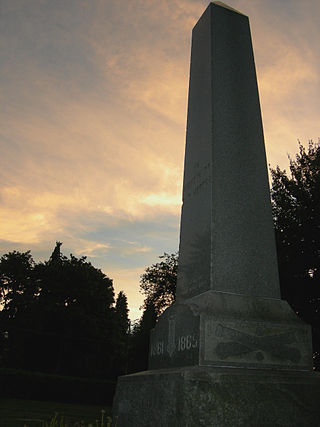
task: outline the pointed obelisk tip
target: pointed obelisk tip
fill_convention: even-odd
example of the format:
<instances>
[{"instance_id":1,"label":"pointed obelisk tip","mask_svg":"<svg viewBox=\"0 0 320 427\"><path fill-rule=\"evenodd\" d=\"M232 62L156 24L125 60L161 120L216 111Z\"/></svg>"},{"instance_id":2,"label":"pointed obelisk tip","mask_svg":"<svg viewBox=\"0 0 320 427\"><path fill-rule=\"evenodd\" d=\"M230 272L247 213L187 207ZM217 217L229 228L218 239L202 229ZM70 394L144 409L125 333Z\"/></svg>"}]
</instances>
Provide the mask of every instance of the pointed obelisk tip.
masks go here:
<instances>
[{"instance_id":1,"label":"pointed obelisk tip","mask_svg":"<svg viewBox=\"0 0 320 427\"><path fill-rule=\"evenodd\" d=\"M239 14L244 15L244 14L237 10L224 3L220 1L213 1L215 2L211 2L214 4L225 8L235 12Z\"/></svg>"}]
</instances>

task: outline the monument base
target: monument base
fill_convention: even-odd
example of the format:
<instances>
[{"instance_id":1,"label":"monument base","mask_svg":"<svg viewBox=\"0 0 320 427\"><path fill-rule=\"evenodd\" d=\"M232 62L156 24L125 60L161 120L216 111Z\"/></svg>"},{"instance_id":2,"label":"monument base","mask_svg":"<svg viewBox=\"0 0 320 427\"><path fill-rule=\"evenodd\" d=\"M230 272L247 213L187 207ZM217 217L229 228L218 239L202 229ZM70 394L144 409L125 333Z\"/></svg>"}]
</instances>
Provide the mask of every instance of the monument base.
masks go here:
<instances>
[{"instance_id":1,"label":"monument base","mask_svg":"<svg viewBox=\"0 0 320 427\"><path fill-rule=\"evenodd\" d=\"M232 294L210 290L181 302L176 302L166 310L160 317L150 336L149 369L164 369L190 366L205 366L264 369L303 371L312 370L312 351L311 328L296 315L286 301L275 299Z\"/></svg>"},{"instance_id":2,"label":"monument base","mask_svg":"<svg viewBox=\"0 0 320 427\"><path fill-rule=\"evenodd\" d=\"M294 426L318 427L320 418L320 374L311 371L285 371L231 368L203 367L188 367L147 371L125 376L119 377L113 408L113 425L119 427L179 427L212 426L217 427L236 426L257 427Z\"/></svg>"}]
</instances>

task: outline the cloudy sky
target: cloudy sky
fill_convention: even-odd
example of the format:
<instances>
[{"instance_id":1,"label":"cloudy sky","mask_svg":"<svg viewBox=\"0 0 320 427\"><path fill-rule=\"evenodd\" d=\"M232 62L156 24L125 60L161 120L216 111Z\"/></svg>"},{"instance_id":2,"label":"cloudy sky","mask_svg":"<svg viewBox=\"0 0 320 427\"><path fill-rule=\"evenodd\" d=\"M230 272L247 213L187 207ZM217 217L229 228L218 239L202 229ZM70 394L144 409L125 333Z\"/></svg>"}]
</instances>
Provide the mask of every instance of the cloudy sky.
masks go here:
<instances>
[{"instance_id":1,"label":"cloudy sky","mask_svg":"<svg viewBox=\"0 0 320 427\"><path fill-rule=\"evenodd\" d=\"M30 249L36 260L48 259L58 239L63 242L62 250L64 254L87 255L89 260L113 279L116 292L123 289L128 297L132 320L140 316L139 309L143 298L139 291L139 277L146 267L154 263L163 252L173 253L178 247L191 33L192 28L209 3L202 0L0 0L0 60L1 102L0 125L0 254L16 249L22 251ZM320 136L319 122L320 100L320 4L319 0L227 0L230 6L249 16L253 40L262 109L268 161L272 166L288 167L287 154L297 152L297 139L306 144L310 138L317 141Z\"/></svg>"}]
</instances>

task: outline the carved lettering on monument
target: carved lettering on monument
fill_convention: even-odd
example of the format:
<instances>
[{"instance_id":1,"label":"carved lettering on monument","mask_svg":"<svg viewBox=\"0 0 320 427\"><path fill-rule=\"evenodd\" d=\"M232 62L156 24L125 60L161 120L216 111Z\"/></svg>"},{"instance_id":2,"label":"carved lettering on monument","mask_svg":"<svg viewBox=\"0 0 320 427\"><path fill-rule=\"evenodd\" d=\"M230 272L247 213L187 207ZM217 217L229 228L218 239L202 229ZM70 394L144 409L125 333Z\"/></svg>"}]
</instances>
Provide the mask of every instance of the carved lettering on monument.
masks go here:
<instances>
[{"instance_id":1,"label":"carved lettering on monument","mask_svg":"<svg viewBox=\"0 0 320 427\"><path fill-rule=\"evenodd\" d=\"M178 342L178 351L183 351L193 349L198 347L198 341L195 335L187 335L179 337Z\"/></svg>"},{"instance_id":2,"label":"carved lettering on monument","mask_svg":"<svg viewBox=\"0 0 320 427\"><path fill-rule=\"evenodd\" d=\"M186 294L192 295L200 293L210 288L210 255L211 233L209 227L202 233L194 236L194 240L189 244L187 260L179 267L184 279Z\"/></svg>"},{"instance_id":3,"label":"carved lettering on monument","mask_svg":"<svg viewBox=\"0 0 320 427\"><path fill-rule=\"evenodd\" d=\"M167 351L170 357L172 357L173 353L174 353L176 348L175 341L175 318L176 317L172 316L169 318L168 335L168 342Z\"/></svg>"},{"instance_id":4,"label":"carved lettering on monument","mask_svg":"<svg viewBox=\"0 0 320 427\"><path fill-rule=\"evenodd\" d=\"M210 184L211 180L211 176L210 163L206 163L203 168L200 169L198 164L196 170L196 171L192 177L192 178L185 182L184 185L184 200L190 198L196 194L203 189L206 185Z\"/></svg>"},{"instance_id":5,"label":"carved lettering on monument","mask_svg":"<svg viewBox=\"0 0 320 427\"><path fill-rule=\"evenodd\" d=\"M216 327L215 333L216 337L227 341L219 342L216 347L216 353L221 359L225 359L229 357L236 356L253 352L256 352L256 360L261 361L265 358L264 353L268 354L275 358L279 359L283 361L287 360L297 364L301 358L301 354L298 349L288 345L297 343L297 339L295 331L293 330L278 334L261 336L258 328L255 335L248 334L235 329L218 324Z\"/></svg>"},{"instance_id":6,"label":"carved lettering on monument","mask_svg":"<svg viewBox=\"0 0 320 427\"><path fill-rule=\"evenodd\" d=\"M163 367L186 366L194 365L198 361L199 355L199 315L193 315L191 308L178 304L174 307L169 307L164 314L163 322L161 328L155 329L151 332L149 358L149 369L158 369Z\"/></svg>"},{"instance_id":7,"label":"carved lettering on monument","mask_svg":"<svg viewBox=\"0 0 320 427\"><path fill-rule=\"evenodd\" d=\"M158 341L151 345L150 354L152 356L156 356L163 355L164 351L164 342L162 341Z\"/></svg>"}]
</instances>

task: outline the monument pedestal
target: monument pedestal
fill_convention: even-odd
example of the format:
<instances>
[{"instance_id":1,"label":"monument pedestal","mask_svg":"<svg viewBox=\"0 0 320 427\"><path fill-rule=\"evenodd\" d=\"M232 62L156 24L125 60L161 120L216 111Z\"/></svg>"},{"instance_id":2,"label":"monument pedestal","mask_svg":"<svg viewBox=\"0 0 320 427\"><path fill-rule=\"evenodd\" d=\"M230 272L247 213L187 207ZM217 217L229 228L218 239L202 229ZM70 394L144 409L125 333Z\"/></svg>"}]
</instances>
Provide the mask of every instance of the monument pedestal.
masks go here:
<instances>
[{"instance_id":1,"label":"monument pedestal","mask_svg":"<svg viewBox=\"0 0 320 427\"><path fill-rule=\"evenodd\" d=\"M147 371L119 378L113 409L113 418L114 426L137 427L196 427L200 426L211 427L234 427L238 426L253 427L297 426L318 427L320 418L320 374L312 372L231 368L205 367L185 367Z\"/></svg>"},{"instance_id":2,"label":"monument pedestal","mask_svg":"<svg viewBox=\"0 0 320 427\"><path fill-rule=\"evenodd\" d=\"M113 408L113 424L118 427L191 427L262 426L318 427L320 423L320 374L312 371L312 352L310 327L298 318L285 300L256 297L211 291L207 292L174 304L163 313L151 335L149 357L149 371L119 377Z\"/></svg>"},{"instance_id":3,"label":"monument pedestal","mask_svg":"<svg viewBox=\"0 0 320 427\"><path fill-rule=\"evenodd\" d=\"M312 343L310 326L299 319L287 302L279 299L239 295L211 290L174 304L161 315L157 324L150 336L149 369L157 369L178 367L195 366L243 367L261 369L312 370Z\"/></svg>"}]
</instances>

